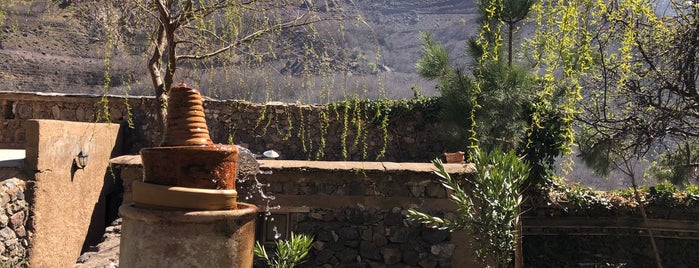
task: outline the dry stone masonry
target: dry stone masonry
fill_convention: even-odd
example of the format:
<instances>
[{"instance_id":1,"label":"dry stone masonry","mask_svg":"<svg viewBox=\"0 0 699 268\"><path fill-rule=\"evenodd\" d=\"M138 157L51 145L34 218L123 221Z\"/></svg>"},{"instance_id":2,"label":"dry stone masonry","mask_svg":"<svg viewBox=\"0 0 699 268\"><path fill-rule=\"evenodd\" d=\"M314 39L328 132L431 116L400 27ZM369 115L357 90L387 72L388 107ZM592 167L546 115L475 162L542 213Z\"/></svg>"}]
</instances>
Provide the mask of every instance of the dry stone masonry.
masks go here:
<instances>
[{"instance_id":1,"label":"dry stone masonry","mask_svg":"<svg viewBox=\"0 0 699 268\"><path fill-rule=\"evenodd\" d=\"M243 101L231 100L222 101L209 99L203 103L211 139L220 142L230 141L258 153L273 149L281 153L281 159L312 160L370 160L412 162L426 162L443 155L445 149L439 140L434 118L437 111L404 108L396 109L389 115L386 137L381 126L381 115L371 111L361 116L361 120L352 120L355 113L351 108L346 121L344 108L332 108L328 106L278 103L258 104ZM100 96L33 93L0 92L0 126L4 129L0 136L0 147L11 148L23 148L25 126L23 122L28 119L52 119L85 122L104 121L107 114L112 122L133 125L126 131L125 152L137 155L139 149L158 145L162 136L156 123L157 106L153 97L137 97L109 96L104 99Z\"/></svg>"},{"instance_id":2,"label":"dry stone masonry","mask_svg":"<svg viewBox=\"0 0 699 268\"><path fill-rule=\"evenodd\" d=\"M7 267L14 267L21 264L25 261L28 254L28 248L30 236L29 229L27 225L30 211L29 210L28 203L25 199L25 192L26 185L25 181L15 178L10 178L0 182L0 209L3 209L0 213L0 266Z\"/></svg>"}]
</instances>

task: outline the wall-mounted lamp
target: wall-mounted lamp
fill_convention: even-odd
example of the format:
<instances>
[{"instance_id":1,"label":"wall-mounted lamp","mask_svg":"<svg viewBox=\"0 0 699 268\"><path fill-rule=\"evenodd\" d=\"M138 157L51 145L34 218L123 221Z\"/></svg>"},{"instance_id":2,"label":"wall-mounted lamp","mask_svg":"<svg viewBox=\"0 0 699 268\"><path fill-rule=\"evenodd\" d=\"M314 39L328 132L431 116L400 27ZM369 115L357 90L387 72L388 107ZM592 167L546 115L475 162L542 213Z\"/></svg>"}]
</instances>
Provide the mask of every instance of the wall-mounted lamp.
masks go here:
<instances>
[{"instance_id":1,"label":"wall-mounted lamp","mask_svg":"<svg viewBox=\"0 0 699 268\"><path fill-rule=\"evenodd\" d=\"M85 152L81 150L78 154L75 159L75 163L76 165L79 169L83 169L87 166L88 162L88 156Z\"/></svg>"}]
</instances>

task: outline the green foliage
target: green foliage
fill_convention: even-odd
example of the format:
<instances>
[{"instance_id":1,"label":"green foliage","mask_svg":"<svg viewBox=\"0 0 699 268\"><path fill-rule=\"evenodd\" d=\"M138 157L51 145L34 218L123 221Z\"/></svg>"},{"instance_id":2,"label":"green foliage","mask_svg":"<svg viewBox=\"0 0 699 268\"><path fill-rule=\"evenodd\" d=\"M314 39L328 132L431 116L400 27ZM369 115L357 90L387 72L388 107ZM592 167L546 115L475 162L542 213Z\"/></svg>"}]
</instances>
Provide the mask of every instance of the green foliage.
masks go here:
<instances>
[{"instance_id":1,"label":"green foliage","mask_svg":"<svg viewBox=\"0 0 699 268\"><path fill-rule=\"evenodd\" d=\"M448 62L448 57L442 45L433 40L429 34L423 34L423 54L416 66L418 72L428 79L438 79L439 98L442 109L440 116L441 129L443 134L443 139L448 145L450 150L465 150L466 142L469 138L471 129L475 128L480 147L490 150L499 146L507 150L516 148L518 144L524 140L527 127L526 123L525 110L533 100L534 80L525 68L509 67L500 62L487 62L476 68L473 74L463 73L461 69L450 66ZM476 127L467 119L475 110ZM472 109L480 103L479 109ZM480 90L475 86L479 83ZM478 78L473 78L478 72Z\"/></svg>"},{"instance_id":2,"label":"green foliage","mask_svg":"<svg viewBox=\"0 0 699 268\"><path fill-rule=\"evenodd\" d=\"M556 157L560 156L565 152L567 145L566 141L567 129L571 127L571 122L567 122L563 120L564 116L560 110L549 107L530 106L526 111L527 115L528 125L531 126L527 131L527 141L519 144L518 152L523 155L525 160L531 165L531 168L528 185L538 185L543 186L550 185L552 182L550 171L554 169ZM538 116L538 122L534 122L534 115Z\"/></svg>"},{"instance_id":3,"label":"green foliage","mask_svg":"<svg viewBox=\"0 0 699 268\"><path fill-rule=\"evenodd\" d=\"M612 209L614 206L608 197L602 191L595 191L588 187L577 184L572 186L564 185L559 185L554 188L557 193L562 194L564 200L572 205L576 209L589 209L593 207L597 208ZM563 208L567 210L567 207Z\"/></svg>"},{"instance_id":4,"label":"green foliage","mask_svg":"<svg viewBox=\"0 0 699 268\"><path fill-rule=\"evenodd\" d=\"M699 181L699 175L697 171L699 167L699 144L694 140L688 140L682 144L678 145L676 150L669 151L659 156L657 160L653 162L648 171L649 174L661 182L669 182L677 186L685 187L693 182Z\"/></svg>"},{"instance_id":5,"label":"green foliage","mask_svg":"<svg viewBox=\"0 0 699 268\"><path fill-rule=\"evenodd\" d=\"M443 140L448 150L463 150L477 147L488 151L500 148L506 151L515 150L527 160L532 166L529 184L549 184L548 173L553 168L554 158L566 152L572 140L572 115L577 95L570 94L562 87L551 87L546 79L534 75L540 71L520 63L513 63L514 44L513 40L514 26L526 18L537 0L521 0L491 1L478 1L481 28L478 36L467 44L466 51L475 63L470 68L470 72L464 72L461 68L453 66L449 63L449 56L443 46L434 40L429 33L422 33L423 54L416 66L417 72L427 79L438 79L438 88L440 92L440 127ZM502 34L500 30L503 24L507 24L508 46L507 61L500 58Z\"/></svg>"},{"instance_id":6,"label":"green foliage","mask_svg":"<svg viewBox=\"0 0 699 268\"><path fill-rule=\"evenodd\" d=\"M527 69L516 66L509 67L502 62L488 62L482 64L479 82L481 89L478 100L482 107L475 112L478 124L477 130L481 148L485 150L493 150L499 146L506 151L513 150L526 141L526 132L529 125L527 124L529 113L527 108L532 107L535 95L535 79Z\"/></svg>"},{"instance_id":7,"label":"green foliage","mask_svg":"<svg viewBox=\"0 0 699 268\"><path fill-rule=\"evenodd\" d=\"M264 259L267 265L274 268L291 268L304 262L309 252L313 239L312 237L304 234L298 234L291 233L291 236L289 240L276 240L276 251L274 257L270 258L265 248L257 241L255 245L254 252L257 257Z\"/></svg>"},{"instance_id":8,"label":"green foliage","mask_svg":"<svg viewBox=\"0 0 699 268\"><path fill-rule=\"evenodd\" d=\"M578 213L589 214L593 212L598 213L612 213L608 215L618 215L621 213L638 213L638 204L633 188L609 191L597 191L583 185L576 184L574 185L555 185L550 188L550 195L555 203L562 205L564 210L569 213ZM646 206L657 206L670 208L677 207L683 207L688 208L693 207L699 204L699 186L694 185L690 185L682 189L668 182L649 187L638 188L638 193Z\"/></svg>"},{"instance_id":9,"label":"green foliage","mask_svg":"<svg viewBox=\"0 0 699 268\"><path fill-rule=\"evenodd\" d=\"M453 71L451 66L450 66L448 53L443 45L435 41L431 33L427 32L423 32L420 37L423 45L421 57L416 64L416 71L422 76L429 79L436 79L451 75Z\"/></svg>"},{"instance_id":10,"label":"green foliage","mask_svg":"<svg viewBox=\"0 0 699 268\"><path fill-rule=\"evenodd\" d=\"M533 57L546 72L544 76L548 88L565 85L569 102L566 107L576 118L582 133L578 136L585 161L599 172L605 173L629 159L661 154L651 174L683 185L691 170L692 158L683 144L698 136L698 128L696 100L699 96L697 85L699 69L697 63L699 30L696 26L699 19L699 13L696 4L691 1L558 1L551 0L535 5L538 26L536 34L530 39Z\"/></svg>"},{"instance_id":11,"label":"green foliage","mask_svg":"<svg viewBox=\"0 0 699 268\"><path fill-rule=\"evenodd\" d=\"M423 55L416 65L417 71L428 79L438 79L439 99L441 110L439 115L440 135L448 150L454 151L459 150L466 151L467 144L466 140L477 140L480 148L490 151L500 147L506 151L515 150L533 165L531 178L534 184L544 182L548 172L553 166L554 158L564 152L566 130L571 125L565 122L562 112L554 105L543 105L537 93L541 88L538 80L528 69L516 64L511 66L502 61L483 61L478 65L472 67L472 73L462 73L461 69L450 66L443 46L434 41L430 34L423 34ZM477 44L471 43L474 55L482 52ZM561 98L558 93L554 98Z\"/></svg>"},{"instance_id":12,"label":"green foliage","mask_svg":"<svg viewBox=\"0 0 699 268\"><path fill-rule=\"evenodd\" d=\"M521 193L523 185L529 173L529 166L513 152L502 153L499 149L488 153L475 152L476 177L468 181L471 187L470 191L465 190L460 181L451 177L445 170L441 160L437 159L432 161L438 170L434 173L439 176L441 184L449 191L449 198L457 207L457 214L455 219L445 219L410 209L407 216L409 220L423 223L433 228L448 230L466 229L473 234L476 253L479 258L484 264L499 267L506 267L511 260L516 241L520 239L517 234L516 227L519 221L520 207L523 201Z\"/></svg>"}]
</instances>

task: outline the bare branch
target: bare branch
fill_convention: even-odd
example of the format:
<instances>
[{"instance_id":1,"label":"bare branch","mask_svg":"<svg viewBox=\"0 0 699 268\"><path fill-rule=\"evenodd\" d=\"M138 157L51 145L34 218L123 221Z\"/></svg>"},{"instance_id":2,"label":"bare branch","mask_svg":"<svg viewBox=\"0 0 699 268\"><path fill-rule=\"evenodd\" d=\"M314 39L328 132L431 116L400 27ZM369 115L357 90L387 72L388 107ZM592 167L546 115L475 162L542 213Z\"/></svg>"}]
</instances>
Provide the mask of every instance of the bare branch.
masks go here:
<instances>
[{"instance_id":1,"label":"bare branch","mask_svg":"<svg viewBox=\"0 0 699 268\"><path fill-rule=\"evenodd\" d=\"M177 56L176 60L199 60L213 57L220 54L235 48L240 45L246 43L253 41L263 36L272 32L291 28L305 26L324 21L337 20L339 18L330 17L326 17L309 20L302 20L306 17L304 15L293 20L278 24L256 31L237 40L212 52L200 55L181 55Z\"/></svg>"}]
</instances>

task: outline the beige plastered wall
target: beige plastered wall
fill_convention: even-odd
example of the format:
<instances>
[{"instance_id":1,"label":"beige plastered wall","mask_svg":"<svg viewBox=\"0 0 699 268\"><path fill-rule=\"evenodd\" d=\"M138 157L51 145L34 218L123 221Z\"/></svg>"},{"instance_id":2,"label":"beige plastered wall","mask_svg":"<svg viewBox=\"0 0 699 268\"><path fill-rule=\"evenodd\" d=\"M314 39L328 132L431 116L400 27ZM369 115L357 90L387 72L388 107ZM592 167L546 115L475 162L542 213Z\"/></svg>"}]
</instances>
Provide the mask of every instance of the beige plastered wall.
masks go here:
<instances>
[{"instance_id":1,"label":"beige plastered wall","mask_svg":"<svg viewBox=\"0 0 699 268\"><path fill-rule=\"evenodd\" d=\"M33 224L33 237L30 242L29 260L31 267L72 267L84 248L98 241L105 227L105 211L106 195L114 186L114 179L109 164L109 159L121 153L120 128L119 124L86 123L51 120L29 120L27 124L26 141L26 157L29 168L34 174L28 189L32 193L30 203L32 214L30 220ZM75 157L81 150L88 154L88 164L82 169L75 166Z\"/></svg>"}]
</instances>

